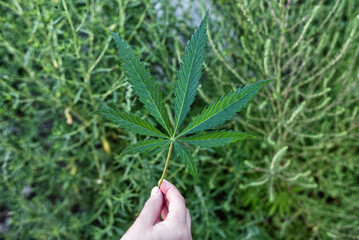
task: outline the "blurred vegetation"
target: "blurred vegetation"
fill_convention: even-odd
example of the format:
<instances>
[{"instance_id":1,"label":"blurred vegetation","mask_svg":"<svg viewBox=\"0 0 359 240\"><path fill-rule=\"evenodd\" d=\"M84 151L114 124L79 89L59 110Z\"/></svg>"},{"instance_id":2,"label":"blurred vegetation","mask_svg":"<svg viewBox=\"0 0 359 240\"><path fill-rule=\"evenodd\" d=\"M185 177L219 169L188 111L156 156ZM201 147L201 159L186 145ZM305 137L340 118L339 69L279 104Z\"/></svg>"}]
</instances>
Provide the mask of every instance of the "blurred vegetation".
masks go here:
<instances>
[{"instance_id":1,"label":"blurred vegetation","mask_svg":"<svg viewBox=\"0 0 359 240\"><path fill-rule=\"evenodd\" d=\"M174 1L72 1L58 0L46 1L16 0L0 2L0 132L0 239L119 239L136 217L161 175L164 158L161 154L151 158L136 154L119 157L121 150L138 140L136 136L126 133L92 113L101 106L113 107L147 117L126 80L113 42L107 28L114 30L127 41L141 58L151 66L150 70L167 96L165 104L169 107L176 74L186 43L206 8L210 9L208 53L204 73L191 116L223 94L246 83L273 77L278 79L263 90L247 109L223 127L254 133L258 138L212 151L193 151L199 166L199 176L196 187L180 162L172 159L166 179L175 183L183 194L192 217L193 239L359 239L359 162L359 62L359 2L355 0L287 1L214 1L205 3Z\"/></svg>"}]
</instances>

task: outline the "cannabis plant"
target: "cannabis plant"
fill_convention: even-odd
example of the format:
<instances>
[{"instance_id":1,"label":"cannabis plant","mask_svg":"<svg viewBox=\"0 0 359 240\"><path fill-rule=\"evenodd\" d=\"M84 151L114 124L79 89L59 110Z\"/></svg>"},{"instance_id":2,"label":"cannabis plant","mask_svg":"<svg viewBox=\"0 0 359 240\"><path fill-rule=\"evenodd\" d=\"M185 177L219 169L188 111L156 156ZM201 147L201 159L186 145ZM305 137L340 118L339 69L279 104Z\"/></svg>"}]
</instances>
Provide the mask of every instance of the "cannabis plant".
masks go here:
<instances>
[{"instance_id":1,"label":"cannabis plant","mask_svg":"<svg viewBox=\"0 0 359 240\"><path fill-rule=\"evenodd\" d=\"M272 80L260 81L228 93L207 107L199 114L185 127L181 128L183 122L186 117L195 98L196 92L202 72L207 39L206 31L208 11L199 27L192 36L185 50L185 54L180 65L174 91L174 122L171 126L169 119L170 112L166 112L161 92L153 77L149 71L125 42L110 30L118 49L119 53L126 75L136 94L149 112L162 127L162 131L152 125L147 121L131 113L126 112L122 112L116 109L106 108L95 112L115 123L120 127L138 134L158 138L156 139L148 139L140 141L126 148L122 153L136 152L147 153L151 152L154 154L159 153L169 147L168 153L163 173L158 185L160 186L165 175L173 147L178 157L180 157L185 165L196 181L197 177L197 169L195 160L186 145L190 145L208 148L221 147L252 136L246 133L236 131L218 130L208 132L196 133L206 130L214 128L227 121L233 118L242 108L246 106L262 87Z\"/></svg>"}]
</instances>

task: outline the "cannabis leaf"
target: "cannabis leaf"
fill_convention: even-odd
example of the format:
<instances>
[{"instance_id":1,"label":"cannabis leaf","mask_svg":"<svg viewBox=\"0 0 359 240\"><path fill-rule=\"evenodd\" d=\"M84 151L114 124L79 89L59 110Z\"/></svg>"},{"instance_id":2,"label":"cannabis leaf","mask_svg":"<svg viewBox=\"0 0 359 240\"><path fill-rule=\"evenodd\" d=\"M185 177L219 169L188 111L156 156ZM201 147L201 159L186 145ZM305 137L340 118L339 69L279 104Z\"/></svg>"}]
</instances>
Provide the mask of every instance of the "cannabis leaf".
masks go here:
<instances>
[{"instance_id":1,"label":"cannabis leaf","mask_svg":"<svg viewBox=\"0 0 359 240\"><path fill-rule=\"evenodd\" d=\"M161 131L145 120L133 114L109 108L104 108L94 111L120 127L137 134L160 138L142 140L127 147L121 154L136 152L157 154L169 147L166 163L159 185L160 186L165 175L173 147L177 157L181 158L187 169L193 176L196 182L197 176L197 169L196 162L188 146L209 148L222 147L252 136L246 133L236 131L224 130L196 133L201 131L214 128L225 122L230 120L250 102L260 89L272 80L260 81L230 92L207 107L199 114L180 132L180 127L187 115L194 100L202 72L207 38L206 31L208 12L207 12L200 25L194 33L186 47L178 73L174 91L174 127L170 125L168 116L172 114L165 111L162 95L158 86L149 71L125 42L110 30L118 49L123 68L130 84L145 107L158 123L166 132Z\"/></svg>"},{"instance_id":2,"label":"cannabis leaf","mask_svg":"<svg viewBox=\"0 0 359 240\"><path fill-rule=\"evenodd\" d=\"M254 137L246 133L234 131L225 131L223 130L221 131L208 132L185 138L179 138L178 141L185 143L191 144L195 146L210 148L217 147L221 147L230 144L248 137Z\"/></svg>"},{"instance_id":3,"label":"cannabis leaf","mask_svg":"<svg viewBox=\"0 0 359 240\"><path fill-rule=\"evenodd\" d=\"M181 157L181 158L185 165L187 170L193 175L195 182L197 181L197 174L198 176L196 164L193 158L191 153L184 147L179 144L178 142L174 141L175 150L177 154L177 157Z\"/></svg>"},{"instance_id":4,"label":"cannabis leaf","mask_svg":"<svg viewBox=\"0 0 359 240\"><path fill-rule=\"evenodd\" d=\"M160 91L158 86L155 82L153 76L151 76L149 70L144 67L144 65L135 54L127 45L123 40L118 37L115 33L110 30L113 37L117 46L120 57L123 64L122 65L124 69L129 82L132 86L140 100L144 105L151 115L158 121L160 125L165 128L168 134L171 134L169 122L168 115L166 115L161 92Z\"/></svg>"},{"instance_id":5,"label":"cannabis leaf","mask_svg":"<svg viewBox=\"0 0 359 240\"><path fill-rule=\"evenodd\" d=\"M252 100L253 96L257 94L260 89L271 80L265 80L267 81L262 81L246 86L242 89L240 88L234 92L229 93L213 103L203 110L201 114L197 115L193 121L178 135L180 136L185 135L203 130L209 129L217 126L223 123L228 120L232 119L236 114L238 112Z\"/></svg>"},{"instance_id":6,"label":"cannabis leaf","mask_svg":"<svg viewBox=\"0 0 359 240\"><path fill-rule=\"evenodd\" d=\"M191 40L186 48L184 57L183 57L177 77L176 86L174 91L175 97L174 101L175 103L175 120L174 135L180 126L190 109L190 107L194 100L199 83L200 78L202 73L205 50L207 37L206 36L207 14L206 14L198 29L196 30L191 39Z\"/></svg>"},{"instance_id":7,"label":"cannabis leaf","mask_svg":"<svg viewBox=\"0 0 359 240\"><path fill-rule=\"evenodd\" d=\"M108 109L103 109L95 111L95 113L97 113L101 115L116 124L120 127L137 134L151 136L163 138L168 138L168 136L167 136L157 129L152 125L143 119L139 118L139 117L127 112L122 112L118 110L107 108Z\"/></svg>"},{"instance_id":8,"label":"cannabis leaf","mask_svg":"<svg viewBox=\"0 0 359 240\"><path fill-rule=\"evenodd\" d=\"M138 152L147 152L155 150L159 148L167 143L169 144L170 142L170 140L156 140L152 139L150 140L146 140L140 141L126 148L123 152L123 153Z\"/></svg>"}]
</instances>

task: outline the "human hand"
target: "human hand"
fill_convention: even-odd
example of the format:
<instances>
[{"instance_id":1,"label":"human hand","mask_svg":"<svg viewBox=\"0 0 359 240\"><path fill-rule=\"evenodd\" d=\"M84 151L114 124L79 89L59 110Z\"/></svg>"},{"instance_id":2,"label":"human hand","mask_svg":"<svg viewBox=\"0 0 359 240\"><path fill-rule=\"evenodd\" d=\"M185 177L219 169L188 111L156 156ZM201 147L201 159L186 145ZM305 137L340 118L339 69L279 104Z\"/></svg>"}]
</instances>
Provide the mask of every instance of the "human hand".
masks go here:
<instances>
[{"instance_id":1,"label":"human hand","mask_svg":"<svg viewBox=\"0 0 359 240\"><path fill-rule=\"evenodd\" d=\"M192 239L191 234L191 220L189 211L186 207L185 200L176 187L171 183L165 180L164 180L159 188L155 187L152 189L150 197L145 204L140 214L134 223L121 239L124 240L160 240L164 239L169 240L188 240ZM160 213L163 220L162 222L159 217Z\"/></svg>"}]
</instances>

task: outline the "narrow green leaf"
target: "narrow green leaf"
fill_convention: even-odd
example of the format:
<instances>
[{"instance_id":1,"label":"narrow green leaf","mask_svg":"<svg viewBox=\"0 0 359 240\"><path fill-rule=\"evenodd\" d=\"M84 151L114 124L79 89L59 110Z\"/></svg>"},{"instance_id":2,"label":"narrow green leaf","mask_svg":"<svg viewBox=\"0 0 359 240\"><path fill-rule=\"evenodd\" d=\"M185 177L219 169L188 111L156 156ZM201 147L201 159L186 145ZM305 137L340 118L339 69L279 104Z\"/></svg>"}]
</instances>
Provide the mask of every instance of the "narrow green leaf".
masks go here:
<instances>
[{"instance_id":1,"label":"narrow green leaf","mask_svg":"<svg viewBox=\"0 0 359 240\"><path fill-rule=\"evenodd\" d=\"M185 147L181 146L181 144L174 141L174 148L178 158L179 157L180 157L185 165L187 170L191 173L194 178L196 184L198 174L196 165L195 161L192 156L190 152Z\"/></svg>"},{"instance_id":2,"label":"narrow green leaf","mask_svg":"<svg viewBox=\"0 0 359 240\"><path fill-rule=\"evenodd\" d=\"M240 88L234 92L232 91L204 109L201 114L197 115L191 122L177 137L181 136L212 128L217 126L233 118L236 114L238 112L249 103L262 87L272 81L272 80L259 81L250 85L246 85L244 88Z\"/></svg>"},{"instance_id":3,"label":"narrow green leaf","mask_svg":"<svg viewBox=\"0 0 359 240\"><path fill-rule=\"evenodd\" d=\"M130 146L123 150L124 151L120 154L126 153L133 152L144 152L148 153L162 147L164 145L170 142L170 140L155 140L149 139L151 140L146 140L140 141Z\"/></svg>"},{"instance_id":4,"label":"narrow green leaf","mask_svg":"<svg viewBox=\"0 0 359 240\"><path fill-rule=\"evenodd\" d=\"M249 137L253 137L253 136L246 133L235 131L229 131L221 130L223 131L218 131L202 133L200 134L188 137L179 139L176 141L178 141L191 144L197 146L209 148L216 147L221 147Z\"/></svg>"},{"instance_id":5,"label":"narrow green leaf","mask_svg":"<svg viewBox=\"0 0 359 240\"><path fill-rule=\"evenodd\" d=\"M143 119L140 118L130 113L124 112L110 108L105 108L107 109L101 109L94 112L106 118L116 124L120 127L132 132L135 133L148 136L151 136L164 138L168 138L168 136L167 136L154 127L149 123Z\"/></svg>"},{"instance_id":6,"label":"narrow green leaf","mask_svg":"<svg viewBox=\"0 0 359 240\"><path fill-rule=\"evenodd\" d=\"M174 92L175 96L175 126L174 135L180 126L182 122L185 118L190 109L190 107L194 100L197 90L199 84L199 80L202 74L205 51L207 41L206 30L207 23L207 19L208 11L205 16L200 25L193 35L191 39L187 45L185 50L185 54L182 60L179 71L177 75L178 80L177 80Z\"/></svg>"},{"instance_id":7,"label":"narrow green leaf","mask_svg":"<svg viewBox=\"0 0 359 240\"><path fill-rule=\"evenodd\" d=\"M114 33L110 30L113 37L116 43L119 53L126 75L128 79L139 99L144 105L149 112L168 133L171 134L169 121L164 107L162 95L158 86L155 82L154 78L150 74L149 70L145 68L144 64L139 59L132 50L128 47L126 43Z\"/></svg>"},{"instance_id":8,"label":"narrow green leaf","mask_svg":"<svg viewBox=\"0 0 359 240\"><path fill-rule=\"evenodd\" d=\"M168 151L170 143L170 141L166 141L168 142L162 143L164 144L153 151L153 152L148 155L153 156L154 156L163 151L166 150Z\"/></svg>"}]
</instances>

